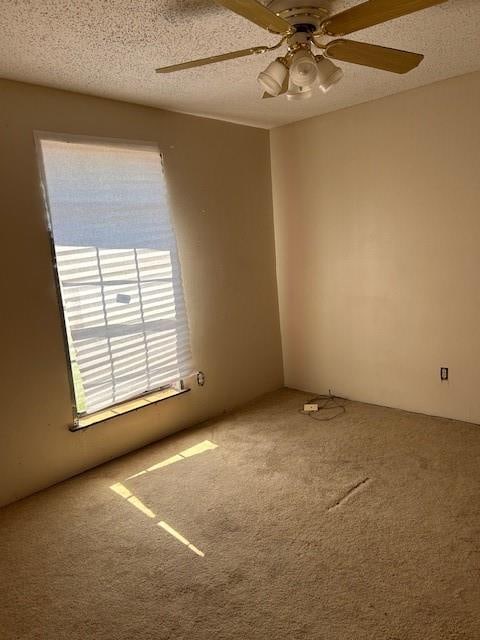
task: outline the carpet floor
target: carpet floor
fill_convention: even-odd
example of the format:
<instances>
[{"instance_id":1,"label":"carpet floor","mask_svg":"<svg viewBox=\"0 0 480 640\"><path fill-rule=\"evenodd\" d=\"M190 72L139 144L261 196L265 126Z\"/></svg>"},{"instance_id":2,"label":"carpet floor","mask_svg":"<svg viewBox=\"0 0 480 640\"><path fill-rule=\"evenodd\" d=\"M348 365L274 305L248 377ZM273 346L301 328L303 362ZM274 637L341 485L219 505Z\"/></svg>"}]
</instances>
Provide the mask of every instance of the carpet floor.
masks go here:
<instances>
[{"instance_id":1,"label":"carpet floor","mask_svg":"<svg viewBox=\"0 0 480 640\"><path fill-rule=\"evenodd\" d=\"M346 413L329 422L318 422L298 412L308 395L284 388L233 413L185 431L0 510L0 638L51 640L271 640L479 640L480 630L480 427L353 402L348 404Z\"/></svg>"}]
</instances>

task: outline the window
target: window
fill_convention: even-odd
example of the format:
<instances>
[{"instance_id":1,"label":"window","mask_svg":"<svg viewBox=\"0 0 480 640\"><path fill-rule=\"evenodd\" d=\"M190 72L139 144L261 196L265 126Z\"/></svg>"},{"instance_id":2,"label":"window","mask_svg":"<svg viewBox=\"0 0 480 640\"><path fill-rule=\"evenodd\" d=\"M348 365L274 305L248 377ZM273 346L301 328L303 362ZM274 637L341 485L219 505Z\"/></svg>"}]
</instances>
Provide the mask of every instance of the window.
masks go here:
<instances>
[{"instance_id":1,"label":"window","mask_svg":"<svg viewBox=\"0 0 480 640\"><path fill-rule=\"evenodd\" d=\"M60 137L48 134L38 134L45 197L51 230L69 354L77 418L179 382L192 371L188 326L176 240L170 217L161 155L155 145Z\"/></svg>"}]
</instances>

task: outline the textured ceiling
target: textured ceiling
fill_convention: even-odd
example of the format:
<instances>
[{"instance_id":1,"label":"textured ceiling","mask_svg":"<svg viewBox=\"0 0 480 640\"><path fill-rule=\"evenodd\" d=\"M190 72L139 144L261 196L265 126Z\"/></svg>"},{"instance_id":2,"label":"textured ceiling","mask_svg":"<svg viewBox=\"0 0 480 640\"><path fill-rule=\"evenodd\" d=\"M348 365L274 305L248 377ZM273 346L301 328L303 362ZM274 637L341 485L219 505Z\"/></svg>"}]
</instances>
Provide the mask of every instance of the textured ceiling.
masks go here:
<instances>
[{"instance_id":1,"label":"textured ceiling","mask_svg":"<svg viewBox=\"0 0 480 640\"><path fill-rule=\"evenodd\" d=\"M271 127L299 120L480 69L480 2L476 0L451 0L447 3L355 34L355 39L424 53L426 57L420 67L403 77L342 62L346 77L326 95L319 92L309 101L289 102L284 98L261 101L256 76L278 52L231 61L170 75L154 74L156 67L256 45L274 44L277 38L207 0L0 0L0 76L6 78L260 126ZM325 6L338 10L357 4L359 0L325 1Z\"/></svg>"}]
</instances>

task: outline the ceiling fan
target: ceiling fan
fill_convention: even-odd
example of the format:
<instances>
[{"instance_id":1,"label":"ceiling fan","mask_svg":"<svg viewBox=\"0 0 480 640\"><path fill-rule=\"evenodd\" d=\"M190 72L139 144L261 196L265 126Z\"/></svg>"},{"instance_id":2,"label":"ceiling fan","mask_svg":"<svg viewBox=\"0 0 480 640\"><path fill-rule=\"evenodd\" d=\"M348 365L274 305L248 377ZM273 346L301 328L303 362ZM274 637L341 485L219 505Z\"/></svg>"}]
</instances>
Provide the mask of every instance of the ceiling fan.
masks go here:
<instances>
[{"instance_id":1,"label":"ceiling fan","mask_svg":"<svg viewBox=\"0 0 480 640\"><path fill-rule=\"evenodd\" d=\"M425 56L420 54L344 39L345 35L446 2L448 0L369 0L334 15L324 8L325 0L272 0L266 6L255 0L213 0L217 3L270 32L281 36L280 42L272 46L258 46L233 52L155 69L157 73L169 73L279 49L283 44L288 48L283 56L277 58L256 78L264 90L263 99L286 94L288 99L301 99L310 97L316 85L325 93L343 77L343 70L333 63L332 59L371 67L399 74L405 74L418 66ZM313 46L321 51L320 55L314 55Z\"/></svg>"}]
</instances>

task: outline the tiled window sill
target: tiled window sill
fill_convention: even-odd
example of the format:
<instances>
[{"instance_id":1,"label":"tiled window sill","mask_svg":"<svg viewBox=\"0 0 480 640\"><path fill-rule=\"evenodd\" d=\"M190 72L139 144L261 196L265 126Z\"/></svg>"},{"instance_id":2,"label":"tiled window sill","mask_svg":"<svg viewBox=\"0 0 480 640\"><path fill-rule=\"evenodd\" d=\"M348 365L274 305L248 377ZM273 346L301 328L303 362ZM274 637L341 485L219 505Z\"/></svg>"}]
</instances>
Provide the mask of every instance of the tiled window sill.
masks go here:
<instances>
[{"instance_id":1,"label":"tiled window sill","mask_svg":"<svg viewBox=\"0 0 480 640\"><path fill-rule=\"evenodd\" d=\"M70 431L74 432L86 429L125 414L131 412L186 393L190 390L189 388L177 389L173 387L169 387L134 399L123 402L106 409L79 418L77 422L70 427Z\"/></svg>"}]
</instances>

